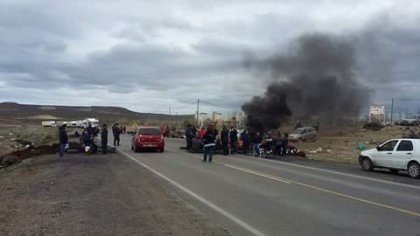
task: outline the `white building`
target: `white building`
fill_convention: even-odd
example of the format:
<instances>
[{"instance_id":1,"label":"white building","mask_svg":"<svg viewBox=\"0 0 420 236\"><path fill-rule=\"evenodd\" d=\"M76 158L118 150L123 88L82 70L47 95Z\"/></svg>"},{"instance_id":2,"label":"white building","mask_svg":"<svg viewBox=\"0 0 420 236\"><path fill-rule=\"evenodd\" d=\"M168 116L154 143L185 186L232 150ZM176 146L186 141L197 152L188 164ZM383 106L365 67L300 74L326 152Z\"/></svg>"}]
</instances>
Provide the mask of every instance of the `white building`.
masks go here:
<instances>
[{"instance_id":1,"label":"white building","mask_svg":"<svg viewBox=\"0 0 420 236\"><path fill-rule=\"evenodd\" d=\"M385 125L385 107L382 105L372 105L371 107L370 105L369 115L368 120L369 118L369 122L373 122L383 124L381 125Z\"/></svg>"}]
</instances>

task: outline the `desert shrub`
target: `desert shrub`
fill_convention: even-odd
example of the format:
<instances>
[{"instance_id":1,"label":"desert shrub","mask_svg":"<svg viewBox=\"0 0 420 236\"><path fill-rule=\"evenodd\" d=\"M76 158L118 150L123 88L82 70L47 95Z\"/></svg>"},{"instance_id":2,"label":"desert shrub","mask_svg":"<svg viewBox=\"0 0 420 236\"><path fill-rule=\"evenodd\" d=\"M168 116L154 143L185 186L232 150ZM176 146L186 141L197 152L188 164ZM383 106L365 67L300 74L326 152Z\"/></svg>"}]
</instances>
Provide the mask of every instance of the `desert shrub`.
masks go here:
<instances>
[{"instance_id":1,"label":"desert shrub","mask_svg":"<svg viewBox=\"0 0 420 236\"><path fill-rule=\"evenodd\" d=\"M384 129L384 126L378 123L374 122L372 122L364 124L363 128L369 130L378 131L382 129L383 127Z\"/></svg>"}]
</instances>

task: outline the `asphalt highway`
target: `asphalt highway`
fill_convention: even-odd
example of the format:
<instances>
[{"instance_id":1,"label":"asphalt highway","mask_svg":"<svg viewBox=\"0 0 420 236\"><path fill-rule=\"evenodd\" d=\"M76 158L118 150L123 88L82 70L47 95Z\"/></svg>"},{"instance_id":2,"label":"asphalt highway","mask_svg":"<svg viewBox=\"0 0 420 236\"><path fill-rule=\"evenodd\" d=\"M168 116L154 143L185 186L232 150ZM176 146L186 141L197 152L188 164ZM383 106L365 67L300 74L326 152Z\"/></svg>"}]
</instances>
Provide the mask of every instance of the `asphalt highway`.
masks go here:
<instances>
[{"instance_id":1,"label":"asphalt highway","mask_svg":"<svg viewBox=\"0 0 420 236\"><path fill-rule=\"evenodd\" d=\"M117 148L122 157L130 159L132 164L149 170L151 175L156 175L162 180L162 184L176 193L183 199L209 219L219 224L234 235L420 235L420 187L419 180L410 180L408 184L395 181L373 177L338 171L332 171L327 168L313 167L257 158L241 155L228 156L216 155L212 163L201 162L202 154L192 154L178 148L184 145L184 140L166 139L165 153L151 152L134 153L130 148L130 136L126 135L122 139L122 146ZM403 175L396 178L408 178Z\"/></svg>"}]
</instances>

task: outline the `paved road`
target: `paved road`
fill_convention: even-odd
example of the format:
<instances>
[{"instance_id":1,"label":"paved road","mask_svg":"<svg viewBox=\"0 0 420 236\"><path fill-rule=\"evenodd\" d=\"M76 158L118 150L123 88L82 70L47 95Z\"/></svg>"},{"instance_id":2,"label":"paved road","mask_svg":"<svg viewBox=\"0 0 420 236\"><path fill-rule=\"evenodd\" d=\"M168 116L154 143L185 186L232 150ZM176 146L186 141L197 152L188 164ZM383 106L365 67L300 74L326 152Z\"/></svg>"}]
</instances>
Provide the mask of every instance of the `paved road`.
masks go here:
<instances>
[{"instance_id":1,"label":"paved road","mask_svg":"<svg viewBox=\"0 0 420 236\"><path fill-rule=\"evenodd\" d=\"M130 149L129 136L125 136L119 151L135 165L141 165L162 178L164 183L202 212L210 219L220 224L235 235L420 235L420 179L403 183L372 177L332 171L276 161L260 159L239 155L228 157L217 155L213 163L202 163L200 154L190 154L178 148L184 144L182 140L167 140L165 153L143 152L134 154ZM409 178L402 176L396 176L396 178Z\"/></svg>"}]
</instances>

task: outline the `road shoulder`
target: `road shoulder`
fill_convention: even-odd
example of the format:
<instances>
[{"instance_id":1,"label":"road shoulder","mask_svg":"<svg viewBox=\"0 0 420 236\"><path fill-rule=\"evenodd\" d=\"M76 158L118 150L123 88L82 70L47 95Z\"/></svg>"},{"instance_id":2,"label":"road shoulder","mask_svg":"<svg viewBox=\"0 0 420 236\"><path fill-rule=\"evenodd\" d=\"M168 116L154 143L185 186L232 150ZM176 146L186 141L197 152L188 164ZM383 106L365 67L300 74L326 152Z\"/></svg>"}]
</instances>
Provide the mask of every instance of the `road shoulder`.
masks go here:
<instances>
[{"instance_id":1,"label":"road shoulder","mask_svg":"<svg viewBox=\"0 0 420 236\"><path fill-rule=\"evenodd\" d=\"M106 156L98 155L87 156L83 155L68 155L61 161L54 155L36 157L30 166L24 166L5 174L0 175L0 196L3 202L0 206L0 235L37 235L41 234L56 235L186 235L230 235L223 228L208 221L199 212L177 196L162 184L162 181L143 168L132 165L129 160L117 154L111 154Z\"/></svg>"}]
</instances>

